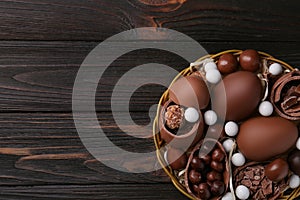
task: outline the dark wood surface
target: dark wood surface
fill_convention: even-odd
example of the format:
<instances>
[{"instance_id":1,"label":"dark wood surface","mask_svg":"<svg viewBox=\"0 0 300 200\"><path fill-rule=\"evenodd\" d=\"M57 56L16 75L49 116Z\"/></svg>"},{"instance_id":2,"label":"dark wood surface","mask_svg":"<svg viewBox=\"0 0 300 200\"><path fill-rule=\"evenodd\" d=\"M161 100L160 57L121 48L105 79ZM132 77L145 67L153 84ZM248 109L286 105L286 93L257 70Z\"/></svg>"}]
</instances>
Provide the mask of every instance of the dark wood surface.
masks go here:
<instances>
[{"instance_id":1,"label":"dark wood surface","mask_svg":"<svg viewBox=\"0 0 300 200\"><path fill-rule=\"evenodd\" d=\"M228 49L243 49L252 48L266 52L296 67L300 67L300 1L229 1L163 0L120 0L116 1L106 0L5 0L0 2L0 154L0 200L63 199L186 199L171 183L169 179L158 167L155 158L151 158L154 164L139 166L153 172L141 174L133 174L121 172L111 169L92 157L82 144L76 130L72 116L72 89L79 66L90 51L102 41L115 34L132 28L149 26L175 29L195 39L211 54ZM169 66L179 71L189 66L185 60L171 53L157 50L148 49L128 53L120 57L111 64L98 88L96 96L96 106L99 120L107 136L117 145L129 151L141 152L154 150L154 145L150 137L152 132L151 128L139 129L128 127L134 133L144 135L144 140L128 136L115 124L109 108L112 90L119 78L127 71L136 66L155 61ZM146 124L150 122L148 110L153 104L157 103L165 87L148 85L140 88L133 94L130 105L131 116L139 124ZM131 163L125 167L131 168L136 163ZM117 163L121 158L114 154ZM139 78L145 78L146 74L141 74ZM85 110L82 110L82 117L85 117ZM103 154L110 154L109 150L103 152Z\"/></svg>"}]
</instances>

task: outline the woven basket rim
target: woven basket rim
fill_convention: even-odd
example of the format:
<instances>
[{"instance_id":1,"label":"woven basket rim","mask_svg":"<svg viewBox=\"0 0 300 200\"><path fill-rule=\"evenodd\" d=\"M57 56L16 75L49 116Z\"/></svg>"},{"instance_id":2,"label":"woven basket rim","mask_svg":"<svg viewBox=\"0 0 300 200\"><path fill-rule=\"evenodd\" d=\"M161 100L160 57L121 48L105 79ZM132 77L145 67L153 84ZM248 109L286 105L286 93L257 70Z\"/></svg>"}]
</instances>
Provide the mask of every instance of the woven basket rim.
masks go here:
<instances>
[{"instance_id":1,"label":"woven basket rim","mask_svg":"<svg viewBox=\"0 0 300 200\"><path fill-rule=\"evenodd\" d=\"M156 151L156 155L159 162L164 171L170 178L174 186L183 194L190 199L194 199L194 197L188 193L186 189L178 180L174 174L172 168L166 165L163 153L161 149L163 142L160 136L158 125L158 121L160 110L162 106L168 99L168 92L170 87L179 77L188 75L195 71L194 66L189 66L181 71L172 81L169 86L167 90L164 92L159 101L157 109L156 116L153 123L153 137L155 145ZM218 53L214 54L209 54L199 58L194 62L199 62L204 60L208 58L215 59L226 53L231 53L235 55L240 55L244 50L232 49L230 50L222 51ZM258 52L262 59L269 61L276 62L282 65L286 69L290 70L294 70L294 68L285 62L275 58L269 54L259 51ZM300 186L299 188L294 189L291 194L283 196L283 195L277 200L291 200L299 196L300 196Z\"/></svg>"}]
</instances>

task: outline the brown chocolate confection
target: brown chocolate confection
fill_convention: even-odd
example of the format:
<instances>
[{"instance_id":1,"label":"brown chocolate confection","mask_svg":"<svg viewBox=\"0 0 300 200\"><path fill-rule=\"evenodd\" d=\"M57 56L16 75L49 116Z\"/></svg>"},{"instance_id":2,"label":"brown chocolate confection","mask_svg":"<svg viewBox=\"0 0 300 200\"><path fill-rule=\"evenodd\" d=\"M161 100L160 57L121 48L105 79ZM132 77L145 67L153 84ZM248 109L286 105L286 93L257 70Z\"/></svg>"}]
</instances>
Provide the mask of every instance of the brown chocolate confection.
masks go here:
<instances>
[{"instance_id":1,"label":"brown chocolate confection","mask_svg":"<svg viewBox=\"0 0 300 200\"><path fill-rule=\"evenodd\" d=\"M170 105L167 109L165 113L165 115L166 125L171 129L178 129L181 125L183 123L184 115L184 109L182 108L178 105Z\"/></svg>"},{"instance_id":2,"label":"brown chocolate confection","mask_svg":"<svg viewBox=\"0 0 300 200\"><path fill-rule=\"evenodd\" d=\"M300 120L300 71L296 70L292 70L294 71L288 73L284 75L276 81L272 88L271 94L270 98L272 103L275 108L275 111L282 117L291 120Z\"/></svg>"},{"instance_id":3,"label":"brown chocolate confection","mask_svg":"<svg viewBox=\"0 0 300 200\"><path fill-rule=\"evenodd\" d=\"M265 170L263 165L257 165L254 163L249 163L248 165L238 168L234 171L234 181L235 187L242 184L248 188L249 188L250 192L250 198L248 199L265 199L272 200L276 199L287 186L287 184L285 180L283 180L277 183L273 182L266 177L265 174Z\"/></svg>"}]
</instances>

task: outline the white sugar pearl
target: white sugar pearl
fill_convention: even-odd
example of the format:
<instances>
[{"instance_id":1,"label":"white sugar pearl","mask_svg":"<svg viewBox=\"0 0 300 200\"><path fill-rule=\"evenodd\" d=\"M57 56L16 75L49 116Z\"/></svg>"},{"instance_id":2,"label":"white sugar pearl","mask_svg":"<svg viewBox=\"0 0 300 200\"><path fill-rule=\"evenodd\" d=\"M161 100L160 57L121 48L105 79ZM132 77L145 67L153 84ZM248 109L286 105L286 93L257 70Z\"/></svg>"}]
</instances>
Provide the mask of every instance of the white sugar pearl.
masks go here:
<instances>
[{"instance_id":1,"label":"white sugar pearl","mask_svg":"<svg viewBox=\"0 0 300 200\"><path fill-rule=\"evenodd\" d=\"M199 117L199 115L198 111L194 108L192 107L190 107L186 109L184 115L185 116L185 120L191 123L196 123L194 122L198 121Z\"/></svg>"},{"instance_id":2,"label":"white sugar pearl","mask_svg":"<svg viewBox=\"0 0 300 200\"><path fill-rule=\"evenodd\" d=\"M212 69L217 69L217 65L213 62L209 62L205 64L204 67L205 72L207 72Z\"/></svg>"},{"instance_id":3,"label":"white sugar pearl","mask_svg":"<svg viewBox=\"0 0 300 200\"><path fill-rule=\"evenodd\" d=\"M234 142L232 139L228 139L223 142L223 146L226 152L230 152L232 149Z\"/></svg>"},{"instance_id":4,"label":"white sugar pearl","mask_svg":"<svg viewBox=\"0 0 300 200\"><path fill-rule=\"evenodd\" d=\"M273 105L268 101L264 101L260 103L259 108L259 113L263 116L270 116L273 112Z\"/></svg>"},{"instance_id":5,"label":"white sugar pearl","mask_svg":"<svg viewBox=\"0 0 300 200\"><path fill-rule=\"evenodd\" d=\"M297 149L300 150L300 137L299 137L296 144Z\"/></svg>"},{"instance_id":6,"label":"white sugar pearl","mask_svg":"<svg viewBox=\"0 0 300 200\"><path fill-rule=\"evenodd\" d=\"M233 165L237 166L238 167L242 166L244 165L246 161L244 155L241 153L235 153L232 157L232 161Z\"/></svg>"},{"instance_id":7,"label":"white sugar pearl","mask_svg":"<svg viewBox=\"0 0 300 200\"><path fill-rule=\"evenodd\" d=\"M225 129L224 127L225 132L228 136L232 137L236 136L239 130L239 128L237 124L238 123L232 122L234 121L230 121L225 124Z\"/></svg>"},{"instance_id":8,"label":"white sugar pearl","mask_svg":"<svg viewBox=\"0 0 300 200\"><path fill-rule=\"evenodd\" d=\"M221 79L222 78L220 72L218 70L214 69L210 69L210 70L206 72L206 79L209 83L214 84L218 83Z\"/></svg>"},{"instance_id":9,"label":"white sugar pearl","mask_svg":"<svg viewBox=\"0 0 300 200\"><path fill-rule=\"evenodd\" d=\"M208 112L207 110L204 114L204 120L207 125L214 125L217 121L217 115L213 110L209 110Z\"/></svg>"},{"instance_id":10,"label":"white sugar pearl","mask_svg":"<svg viewBox=\"0 0 300 200\"><path fill-rule=\"evenodd\" d=\"M232 193L231 192L227 192L222 198L221 200L233 200L234 199Z\"/></svg>"},{"instance_id":11,"label":"white sugar pearl","mask_svg":"<svg viewBox=\"0 0 300 200\"><path fill-rule=\"evenodd\" d=\"M281 65L277 63L274 63L270 65L269 68L269 72L273 75L278 75L282 73L282 66Z\"/></svg>"},{"instance_id":12,"label":"white sugar pearl","mask_svg":"<svg viewBox=\"0 0 300 200\"><path fill-rule=\"evenodd\" d=\"M294 174L294 175L291 176L289 182L289 187L293 189L294 189L300 186L300 177L299 176Z\"/></svg>"},{"instance_id":13,"label":"white sugar pearl","mask_svg":"<svg viewBox=\"0 0 300 200\"><path fill-rule=\"evenodd\" d=\"M248 199L250 195L250 191L249 190L246 186L242 185L239 185L236 189L236 195L239 199L244 200Z\"/></svg>"}]
</instances>

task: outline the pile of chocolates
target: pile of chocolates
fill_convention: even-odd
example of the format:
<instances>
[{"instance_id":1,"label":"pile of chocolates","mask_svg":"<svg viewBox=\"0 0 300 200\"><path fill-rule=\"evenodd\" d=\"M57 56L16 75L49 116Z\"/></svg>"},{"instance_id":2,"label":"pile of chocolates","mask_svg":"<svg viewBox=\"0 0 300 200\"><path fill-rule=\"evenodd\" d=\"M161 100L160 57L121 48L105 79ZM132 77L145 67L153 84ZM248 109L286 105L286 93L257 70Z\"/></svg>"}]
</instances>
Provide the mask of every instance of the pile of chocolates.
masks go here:
<instances>
[{"instance_id":1,"label":"pile of chocolates","mask_svg":"<svg viewBox=\"0 0 300 200\"><path fill-rule=\"evenodd\" d=\"M176 80L170 87L168 91L168 100L161 106L158 118L158 125L161 138L164 142L165 160L180 183L185 187L187 192L195 199L220 199L224 200L237 199L275 199L288 189L296 189L300 187L300 140L299 136L300 122L300 72L296 69L286 67L283 62L279 63L254 50L250 49L242 52L230 52L224 53L214 59L208 58L195 63L191 63L192 72L187 75Z\"/></svg>"}]
</instances>

